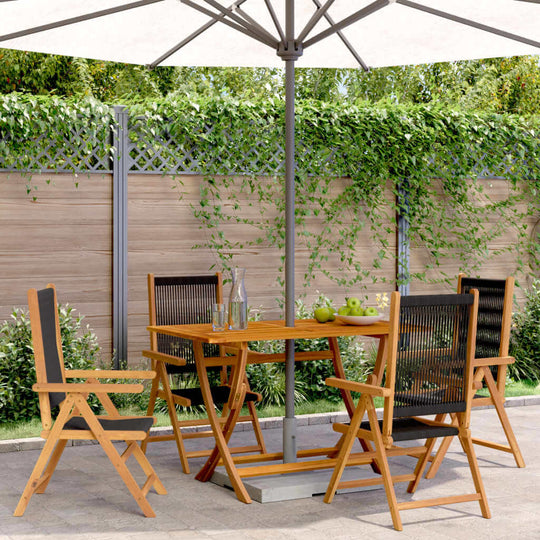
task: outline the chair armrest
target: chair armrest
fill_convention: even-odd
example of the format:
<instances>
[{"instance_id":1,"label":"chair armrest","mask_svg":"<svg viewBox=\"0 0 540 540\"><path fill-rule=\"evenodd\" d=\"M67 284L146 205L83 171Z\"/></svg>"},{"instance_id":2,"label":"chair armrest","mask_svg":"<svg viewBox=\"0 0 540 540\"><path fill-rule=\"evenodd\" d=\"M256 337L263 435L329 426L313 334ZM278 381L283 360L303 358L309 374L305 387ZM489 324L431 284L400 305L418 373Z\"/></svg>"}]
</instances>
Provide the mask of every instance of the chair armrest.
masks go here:
<instances>
[{"instance_id":1,"label":"chair armrest","mask_svg":"<svg viewBox=\"0 0 540 540\"><path fill-rule=\"evenodd\" d=\"M504 357L479 358L474 358L472 365L475 367L484 367L502 365L507 365L515 363L515 358L510 356Z\"/></svg>"},{"instance_id":2,"label":"chair armrest","mask_svg":"<svg viewBox=\"0 0 540 540\"><path fill-rule=\"evenodd\" d=\"M325 380L326 385L342 389L361 393L365 393L374 396L383 397L387 397L392 394L392 390L384 387L371 385L334 377L330 377Z\"/></svg>"},{"instance_id":3,"label":"chair armrest","mask_svg":"<svg viewBox=\"0 0 540 540\"><path fill-rule=\"evenodd\" d=\"M32 386L33 390L37 392L54 392L101 393L141 393L144 388L142 384L112 384L78 383L37 383Z\"/></svg>"},{"instance_id":4,"label":"chair armrest","mask_svg":"<svg viewBox=\"0 0 540 540\"><path fill-rule=\"evenodd\" d=\"M156 375L156 371L142 370L137 371L135 370L65 370L65 374L67 378L100 378L123 379L153 379Z\"/></svg>"},{"instance_id":5,"label":"chair armrest","mask_svg":"<svg viewBox=\"0 0 540 540\"><path fill-rule=\"evenodd\" d=\"M147 350L143 350L142 353L143 356L151 359L157 361L159 361L178 366L186 366L186 360L182 358L159 352Z\"/></svg>"}]
</instances>

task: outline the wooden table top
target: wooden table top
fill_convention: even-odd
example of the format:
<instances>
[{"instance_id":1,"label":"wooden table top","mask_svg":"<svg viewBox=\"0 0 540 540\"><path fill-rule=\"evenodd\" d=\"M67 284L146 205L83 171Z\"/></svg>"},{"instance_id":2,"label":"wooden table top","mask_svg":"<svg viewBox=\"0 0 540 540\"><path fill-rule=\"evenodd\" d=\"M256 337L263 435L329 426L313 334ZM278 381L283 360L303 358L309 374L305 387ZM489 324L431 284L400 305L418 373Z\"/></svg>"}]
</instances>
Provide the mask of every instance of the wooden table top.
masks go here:
<instances>
[{"instance_id":1,"label":"wooden table top","mask_svg":"<svg viewBox=\"0 0 540 540\"><path fill-rule=\"evenodd\" d=\"M148 326L146 330L205 343L219 344L223 345L242 342L293 339L311 339L346 336L361 336L378 337L389 334L389 321L382 321L366 326L347 325L337 322L318 323L315 319L303 319L295 321L295 327L287 327L284 320L264 321L249 321L247 330L236 330L212 331L212 324L205 324Z\"/></svg>"}]
</instances>

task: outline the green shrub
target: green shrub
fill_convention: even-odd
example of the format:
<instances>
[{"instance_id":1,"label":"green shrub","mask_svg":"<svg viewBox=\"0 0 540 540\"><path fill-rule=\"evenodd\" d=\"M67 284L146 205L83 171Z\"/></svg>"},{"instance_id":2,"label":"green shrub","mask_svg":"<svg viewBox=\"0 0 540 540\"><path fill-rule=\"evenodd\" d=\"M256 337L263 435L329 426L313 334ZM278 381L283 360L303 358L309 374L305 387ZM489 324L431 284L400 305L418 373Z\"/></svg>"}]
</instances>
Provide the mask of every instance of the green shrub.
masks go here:
<instances>
[{"instance_id":1,"label":"green shrub","mask_svg":"<svg viewBox=\"0 0 540 540\"><path fill-rule=\"evenodd\" d=\"M25 310L19 309L14 309L9 319L1 324L0 329L0 422L11 422L31 419L39 415L39 402L37 393L32 390L32 386L36 381L36 377L29 316ZM65 365L66 369L92 369L97 365L99 358L99 348L96 336L89 327L82 329L82 316L74 314L74 308L67 304L58 308ZM92 401L93 408L97 407L96 402Z\"/></svg>"},{"instance_id":2,"label":"green shrub","mask_svg":"<svg viewBox=\"0 0 540 540\"><path fill-rule=\"evenodd\" d=\"M523 309L513 315L513 323L510 344L510 354L516 358L515 363L509 366L509 374L512 379L517 380L525 380L540 381L540 280L534 280L530 290L526 292L526 301Z\"/></svg>"}]
</instances>

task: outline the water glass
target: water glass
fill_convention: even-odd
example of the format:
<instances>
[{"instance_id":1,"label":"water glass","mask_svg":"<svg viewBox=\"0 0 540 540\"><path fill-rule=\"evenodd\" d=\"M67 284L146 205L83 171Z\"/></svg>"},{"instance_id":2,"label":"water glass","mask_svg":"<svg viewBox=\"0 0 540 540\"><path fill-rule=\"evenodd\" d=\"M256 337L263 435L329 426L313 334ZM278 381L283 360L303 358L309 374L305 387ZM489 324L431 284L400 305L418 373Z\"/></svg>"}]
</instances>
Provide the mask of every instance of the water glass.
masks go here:
<instances>
[{"instance_id":1,"label":"water glass","mask_svg":"<svg viewBox=\"0 0 540 540\"><path fill-rule=\"evenodd\" d=\"M221 303L214 303L212 306L212 323L213 331L221 331L225 330L227 323L227 313L226 309L225 304Z\"/></svg>"}]
</instances>

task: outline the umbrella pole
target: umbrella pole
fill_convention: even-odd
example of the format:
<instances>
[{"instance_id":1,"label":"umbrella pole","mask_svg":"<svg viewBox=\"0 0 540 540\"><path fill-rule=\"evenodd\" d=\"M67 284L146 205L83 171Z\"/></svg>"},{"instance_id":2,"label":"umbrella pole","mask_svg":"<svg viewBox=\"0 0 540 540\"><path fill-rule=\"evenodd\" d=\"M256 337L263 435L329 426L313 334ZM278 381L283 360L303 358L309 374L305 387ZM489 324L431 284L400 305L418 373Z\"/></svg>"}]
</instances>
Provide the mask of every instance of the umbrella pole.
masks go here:
<instances>
[{"instance_id":1,"label":"umbrella pole","mask_svg":"<svg viewBox=\"0 0 540 540\"><path fill-rule=\"evenodd\" d=\"M285 64L285 97L286 101L285 122L286 139L285 146L285 175L286 217L285 224L286 228L285 251L285 304L286 326L295 327L295 198L295 65L296 57L284 58ZM286 384L285 417L283 423L283 462L293 462L297 461L296 450L296 425L294 395L295 372L294 349L294 340L286 340L286 359L285 368ZM286 22L286 33L289 52L294 51L294 1L288 0L286 6L287 11Z\"/></svg>"}]
</instances>

